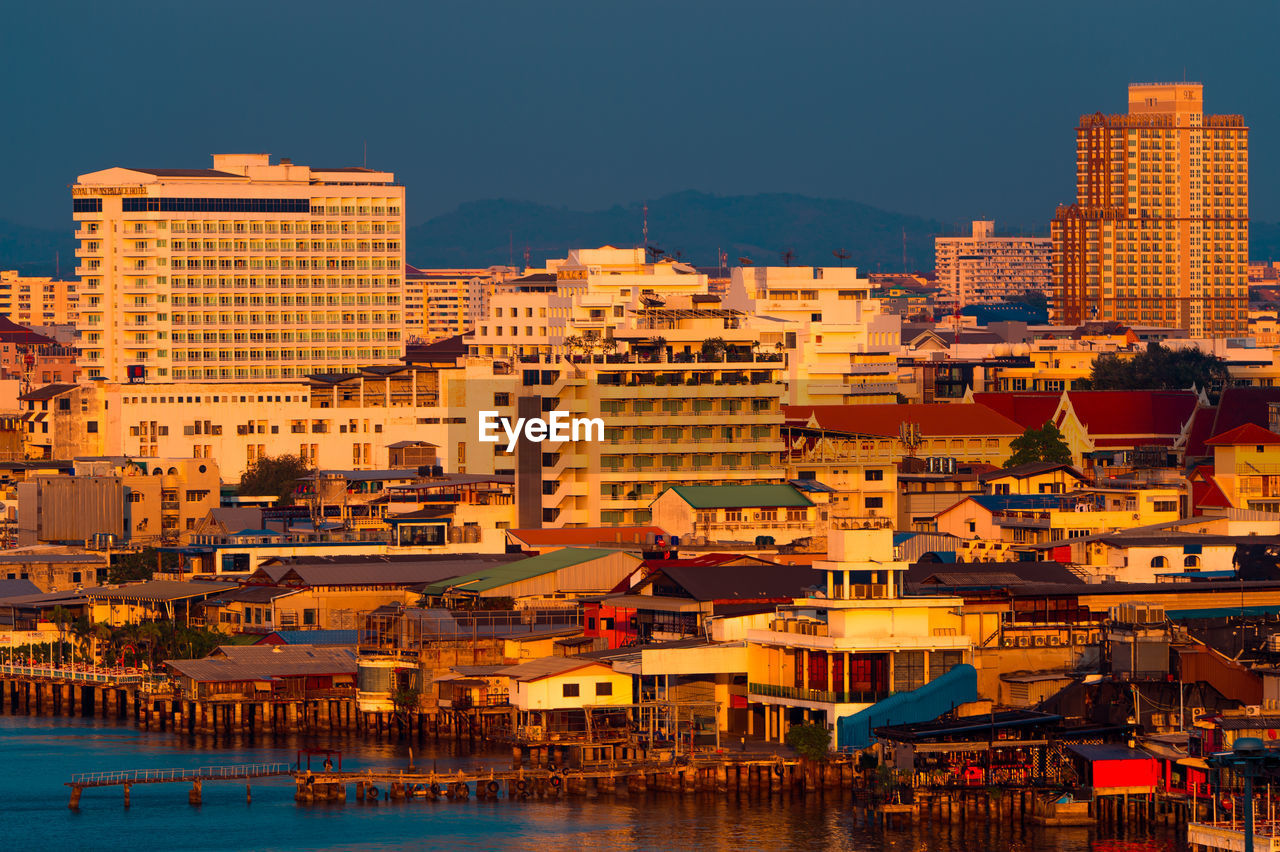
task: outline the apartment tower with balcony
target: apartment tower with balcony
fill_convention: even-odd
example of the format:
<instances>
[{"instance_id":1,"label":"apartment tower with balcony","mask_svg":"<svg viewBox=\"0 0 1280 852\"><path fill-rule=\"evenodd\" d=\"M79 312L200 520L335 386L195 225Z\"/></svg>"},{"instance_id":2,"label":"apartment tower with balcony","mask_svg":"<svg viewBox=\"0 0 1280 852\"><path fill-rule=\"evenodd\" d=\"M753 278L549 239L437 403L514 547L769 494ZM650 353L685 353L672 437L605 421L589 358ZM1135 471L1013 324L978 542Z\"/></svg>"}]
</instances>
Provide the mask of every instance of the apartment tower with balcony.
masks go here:
<instances>
[{"instance_id":1,"label":"apartment tower with balcony","mask_svg":"<svg viewBox=\"0 0 1280 852\"><path fill-rule=\"evenodd\" d=\"M1248 320L1248 130L1241 115L1204 116L1202 85L1194 83L1131 84L1127 115L1083 115L1076 130L1077 198L1074 204L1058 207L1052 223L1054 293L1053 320L1068 325L1097 320L1181 328L1194 337L1224 337L1245 334Z\"/></svg>"},{"instance_id":2,"label":"apartment tower with balcony","mask_svg":"<svg viewBox=\"0 0 1280 852\"><path fill-rule=\"evenodd\" d=\"M72 190L81 283L81 342L86 376L114 381L230 381L286 379L398 361L403 352L404 188L394 183L394 174L363 168L312 168L258 154L214 154L212 169L141 169L117 167L81 175Z\"/></svg>"}]
</instances>

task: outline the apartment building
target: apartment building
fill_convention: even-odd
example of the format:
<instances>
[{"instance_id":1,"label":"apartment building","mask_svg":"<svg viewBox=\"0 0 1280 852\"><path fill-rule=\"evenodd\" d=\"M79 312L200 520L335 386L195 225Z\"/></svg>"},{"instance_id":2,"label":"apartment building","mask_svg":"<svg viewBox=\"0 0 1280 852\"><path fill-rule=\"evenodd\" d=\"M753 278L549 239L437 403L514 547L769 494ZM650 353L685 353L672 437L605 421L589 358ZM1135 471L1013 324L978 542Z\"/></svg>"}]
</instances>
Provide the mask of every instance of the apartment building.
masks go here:
<instances>
[{"instance_id":1,"label":"apartment building","mask_svg":"<svg viewBox=\"0 0 1280 852\"><path fill-rule=\"evenodd\" d=\"M787 363L788 404L830 404L895 402L897 389L897 350L901 341L901 316L886 312L880 300L872 298L873 284L852 268L791 267L734 267L725 307L741 310L762 320L774 320L775 330L762 336L762 343L776 338L780 341L773 345L778 351L791 350Z\"/></svg>"},{"instance_id":2,"label":"apartment building","mask_svg":"<svg viewBox=\"0 0 1280 852\"><path fill-rule=\"evenodd\" d=\"M18 484L18 513L17 536L19 546L52 543L84 543L101 535L110 535L112 544L175 544L188 539L200 520L219 504L221 482L217 463L210 459L173 458L136 460L103 457L76 459L73 475L40 475Z\"/></svg>"},{"instance_id":3,"label":"apartment building","mask_svg":"<svg viewBox=\"0 0 1280 852\"><path fill-rule=\"evenodd\" d=\"M1094 319L1133 322L1184 329L1193 337L1243 336L1248 324L1248 129L1240 115L1204 115L1203 86L1197 83L1131 84L1127 115L1086 114L1076 129L1077 201L1057 209L1052 224L1055 322L1071 325Z\"/></svg>"},{"instance_id":4,"label":"apartment building","mask_svg":"<svg viewBox=\"0 0 1280 852\"><path fill-rule=\"evenodd\" d=\"M422 269L406 264L404 303L406 334L427 343L473 331L482 317L487 316L490 295L499 284L516 275L515 270L498 266L479 269Z\"/></svg>"},{"instance_id":5,"label":"apartment building","mask_svg":"<svg viewBox=\"0 0 1280 852\"><path fill-rule=\"evenodd\" d=\"M75 325L78 320L78 303L77 282L54 279L50 277L22 276L15 270L0 270L0 312L16 323L27 326Z\"/></svg>"},{"instance_id":6,"label":"apartment building","mask_svg":"<svg viewBox=\"0 0 1280 852\"><path fill-rule=\"evenodd\" d=\"M951 301L964 305L997 302L1020 296L1029 291L1047 293L1052 284L1052 240L1047 237L1022 236L996 237L994 220L972 221L971 237L935 237L935 265L937 281Z\"/></svg>"},{"instance_id":7,"label":"apartment building","mask_svg":"<svg viewBox=\"0 0 1280 852\"><path fill-rule=\"evenodd\" d=\"M82 348L87 376L112 381L230 381L288 379L398 360L404 351L404 190L390 173L361 168L313 168L259 154L214 154L212 169L150 169L112 168L81 175L72 189L79 264Z\"/></svg>"}]
</instances>

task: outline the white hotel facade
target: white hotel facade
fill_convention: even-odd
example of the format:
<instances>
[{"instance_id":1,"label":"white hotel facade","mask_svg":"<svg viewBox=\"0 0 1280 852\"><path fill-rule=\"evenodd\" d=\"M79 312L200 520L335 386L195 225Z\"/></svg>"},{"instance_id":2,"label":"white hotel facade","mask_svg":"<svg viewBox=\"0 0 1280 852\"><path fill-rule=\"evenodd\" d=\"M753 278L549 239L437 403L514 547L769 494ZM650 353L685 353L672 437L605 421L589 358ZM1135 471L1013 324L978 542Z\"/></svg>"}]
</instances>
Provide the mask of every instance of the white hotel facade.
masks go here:
<instances>
[{"instance_id":1,"label":"white hotel facade","mask_svg":"<svg viewBox=\"0 0 1280 852\"><path fill-rule=\"evenodd\" d=\"M403 353L405 192L390 173L361 168L317 169L282 160L273 164L267 154L214 154L212 169L108 169L81 175L72 190L81 284L82 363L87 377L123 382L289 380L313 373L346 371L373 364L396 363Z\"/></svg>"}]
</instances>

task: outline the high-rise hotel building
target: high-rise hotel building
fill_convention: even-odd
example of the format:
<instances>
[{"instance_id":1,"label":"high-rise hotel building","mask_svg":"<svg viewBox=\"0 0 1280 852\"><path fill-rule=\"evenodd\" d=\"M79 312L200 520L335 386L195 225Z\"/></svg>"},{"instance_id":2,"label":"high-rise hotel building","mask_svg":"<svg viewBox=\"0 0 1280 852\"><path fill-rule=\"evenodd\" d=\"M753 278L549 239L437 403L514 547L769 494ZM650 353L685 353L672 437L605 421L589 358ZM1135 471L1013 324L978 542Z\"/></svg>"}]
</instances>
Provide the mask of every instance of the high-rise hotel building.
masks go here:
<instances>
[{"instance_id":1,"label":"high-rise hotel building","mask_svg":"<svg viewBox=\"0 0 1280 852\"><path fill-rule=\"evenodd\" d=\"M405 329L403 306L405 192L391 173L359 168L318 169L281 160L273 165L266 154L214 155L212 169L148 169L112 168L80 176L72 191L79 261L81 346L85 375L113 381L156 381L286 379L399 361Z\"/></svg>"},{"instance_id":2,"label":"high-rise hotel building","mask_svg":"<svg viewBox=\"0 0 1280 852\"><path fill-rule=\"evenodd\" d=\"M1052 225L1054 276L1054 318L1058 323L1073 324L1095 319L1187 329L1192 337L1224 337L1246 333L1248 315L1248 130L1241 115L1204 116L1202 85L1193 83L1131 84L1127 115L1083 115L1076 132L1077 203L1057 209Z\"/></svg>"}]
</instances>

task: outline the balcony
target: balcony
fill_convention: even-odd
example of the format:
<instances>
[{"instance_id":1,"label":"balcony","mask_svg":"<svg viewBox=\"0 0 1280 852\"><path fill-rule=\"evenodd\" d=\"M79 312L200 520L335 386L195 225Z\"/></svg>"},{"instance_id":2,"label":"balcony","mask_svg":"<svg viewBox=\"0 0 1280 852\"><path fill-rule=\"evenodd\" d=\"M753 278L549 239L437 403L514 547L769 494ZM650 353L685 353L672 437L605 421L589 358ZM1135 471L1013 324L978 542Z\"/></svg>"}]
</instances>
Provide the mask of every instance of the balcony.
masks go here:
<instances>
[{"instance_id":1,"label":"balcony","mask_svg":"<svg viewBox=\"0 0 1280 852\"><path fill-rule=\"evenodd\" d=\"M795 700L826 704L872 704L889 697L892 693L888 691L866 690L844 691L829 691L755 683L749 683L748 690L751 695L763 697Z\"/></svg>"}]
</instances>

